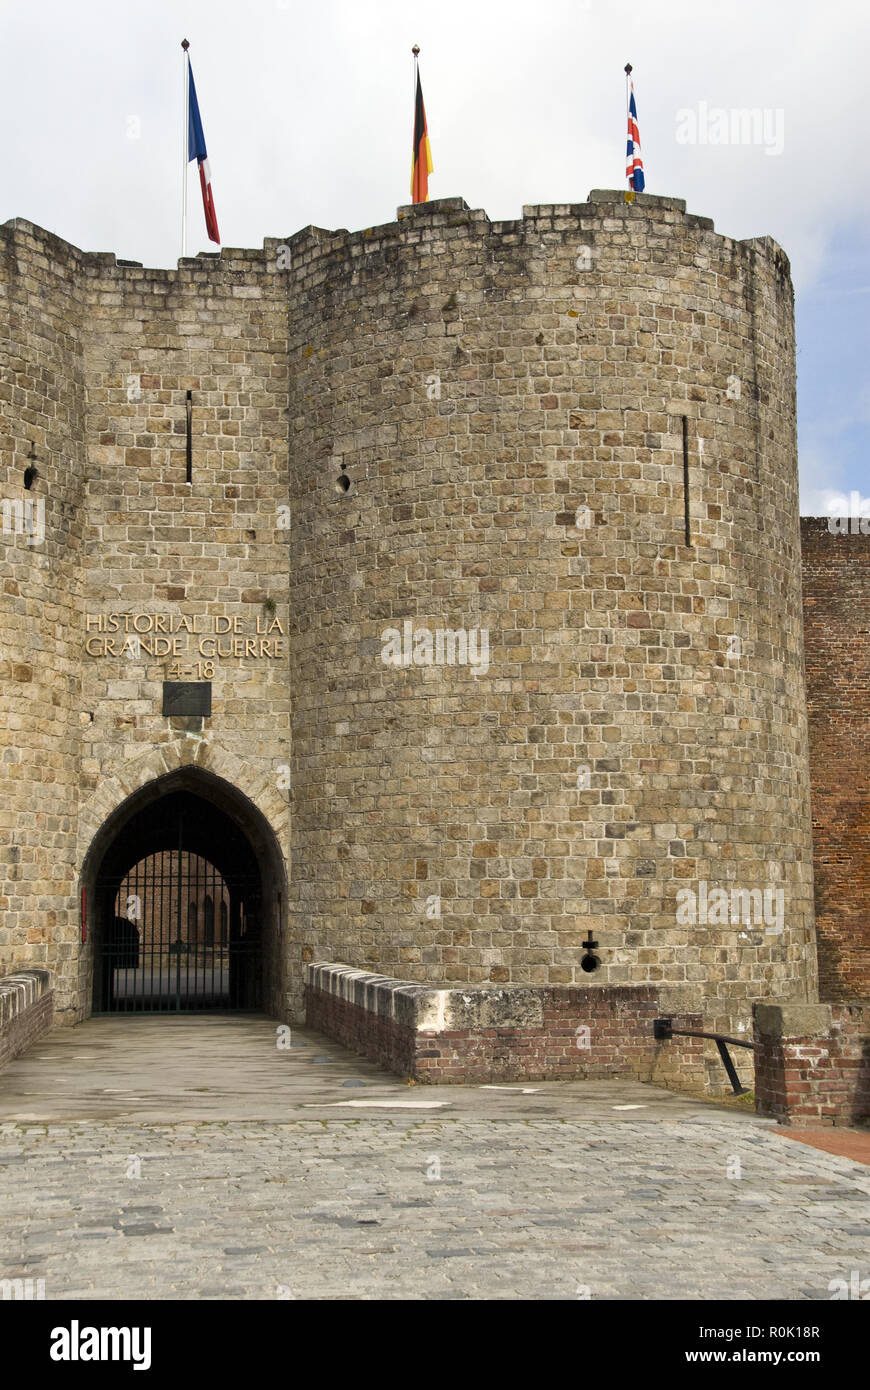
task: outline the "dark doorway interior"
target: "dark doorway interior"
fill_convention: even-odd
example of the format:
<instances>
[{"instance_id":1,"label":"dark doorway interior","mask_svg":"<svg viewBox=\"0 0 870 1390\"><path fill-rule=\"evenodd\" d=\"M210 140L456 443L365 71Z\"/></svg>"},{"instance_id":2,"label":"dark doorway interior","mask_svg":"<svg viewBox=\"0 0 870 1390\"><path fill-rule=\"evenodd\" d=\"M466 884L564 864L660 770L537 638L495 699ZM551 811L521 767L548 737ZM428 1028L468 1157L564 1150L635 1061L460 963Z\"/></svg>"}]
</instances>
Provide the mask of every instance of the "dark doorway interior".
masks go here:
<instances>
[{"instance_id":1,"label":"dark doorway interior","mask_svg":"<svg viewBox=\"0 0 870 1390\"><path fill-rule=\"evenodd\" d=\"M149 802L123 825L105 852L96 881L97 935L94 960L94 1012L177 1012L262 1008L261 988L262 884L257 860L245 834L231 817L204 797L179 789Z\"/></svg>"}]
</instances>

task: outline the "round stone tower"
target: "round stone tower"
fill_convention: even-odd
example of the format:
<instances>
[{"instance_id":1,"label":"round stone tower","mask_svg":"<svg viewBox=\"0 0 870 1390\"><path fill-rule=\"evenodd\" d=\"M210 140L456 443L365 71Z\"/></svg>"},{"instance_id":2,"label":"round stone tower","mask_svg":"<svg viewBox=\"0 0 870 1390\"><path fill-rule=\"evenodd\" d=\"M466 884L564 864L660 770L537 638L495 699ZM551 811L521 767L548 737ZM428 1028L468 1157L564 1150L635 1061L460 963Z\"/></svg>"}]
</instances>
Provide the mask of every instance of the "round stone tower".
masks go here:
<instances>
[{"instance_id":1,"label":"round stone tower","mask_svg":"<svg viewBox=\"0 0 870 1390\"><path fill-rule=\"evenodd\" d=\"M492 223L457 199L400 210L398 223L352 235L308 229L290 241L291 686L293 701L293 806L290 952L300 960L334 960L420 982L675 986L716 1026L743 1027L753 999L814 994L812 859L802 642L792 289L787 258L772 240L731 241L677 200L595 191L584 205L526 208L521 222Z\"/></svg>"}]
</instances>

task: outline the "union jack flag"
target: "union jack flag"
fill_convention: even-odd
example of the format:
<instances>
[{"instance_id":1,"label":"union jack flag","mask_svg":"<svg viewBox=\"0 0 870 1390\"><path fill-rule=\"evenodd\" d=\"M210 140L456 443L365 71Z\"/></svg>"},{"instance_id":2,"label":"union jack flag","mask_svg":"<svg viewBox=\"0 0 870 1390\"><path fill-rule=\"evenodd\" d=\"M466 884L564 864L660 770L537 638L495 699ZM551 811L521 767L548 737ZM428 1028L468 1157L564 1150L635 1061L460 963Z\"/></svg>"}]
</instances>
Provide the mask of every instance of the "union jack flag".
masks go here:
<instances>
[{"instance_id":1,"label":"union jack flag","mask_svg":"<svg viewBox=\"0 0 870 1390\"><path fill-rule=\"evenodd\" d=\"M635 192L643 192L645 185L635 99L633 83L629 70L627 74L629 87L628 117L626 162L626 175L630 188Z\"/></svg>"}]
</instances>

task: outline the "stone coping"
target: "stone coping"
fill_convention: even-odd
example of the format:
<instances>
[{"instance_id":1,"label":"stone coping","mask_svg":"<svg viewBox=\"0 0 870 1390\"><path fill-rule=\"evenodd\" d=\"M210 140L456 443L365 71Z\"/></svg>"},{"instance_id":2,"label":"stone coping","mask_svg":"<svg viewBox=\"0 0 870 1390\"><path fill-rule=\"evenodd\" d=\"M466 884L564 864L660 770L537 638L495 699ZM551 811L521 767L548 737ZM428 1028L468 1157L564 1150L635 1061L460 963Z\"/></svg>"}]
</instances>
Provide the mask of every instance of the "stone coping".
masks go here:
<instances>
[{"instance_id":1,"label":"stone coping","mask_svg":"<svg viewBox=\"0 0 870 1390\"><path fill-rule=\"evenodd\" d=\"M543 1027L545 996L574 990L578 995L605 992L611 1001L624 997L627 1003L641 995L655 996L664 1006L666 996L671 1012L677 1014L693 1007L681 990L660 990L652 986L514 985L479 984L438 988L368 972L336 962L319 962L306 965L306 986L360 1008L369 1014L406 1027L415 1032L480 1031L486 1029L533 1029Z\"/></svg>"},{"instance_id":2,"label":"stone coping","mask_svg":"<svg viewBox=\"0 0 870 1390\"><path fill-rule=\"evenodd\" d=\"M543 1023L543 996L540 988L527 986L486 986L437 988L374 974L337 963L326 962L307 965L307 985L361 1008L370 1014L393 1021L414 1031L441 1032L467 1029L540 1027Z\"/></svg>"},{"instance_id":3,"label":"stone coping","mask_svg":"<svg viewBox=\"0 0 870 1390\"><path fill-rule=\"evenodd\" d=\"M778 1003L757 1003L754 1010L756 1032L759 1037L772 1039L796 1037L800 1038L828 1034L841 1024L844 1013L857 1024L864 1022L870 1032L870 1001L849 1001L822 1003L812 1003L786 1000Z\"/></svg>"},{"instance_id":4,"label":"stone coping","mask_svg":"<svg viewBox=\"0 0 870 1390\"><path fill-rule=\"evenodd\" d=\"M28 968L16 971L0 979L0 1030L7 1025L51 990L51 972L46 969L32 969Z\"/></svg>"}]
</instances>

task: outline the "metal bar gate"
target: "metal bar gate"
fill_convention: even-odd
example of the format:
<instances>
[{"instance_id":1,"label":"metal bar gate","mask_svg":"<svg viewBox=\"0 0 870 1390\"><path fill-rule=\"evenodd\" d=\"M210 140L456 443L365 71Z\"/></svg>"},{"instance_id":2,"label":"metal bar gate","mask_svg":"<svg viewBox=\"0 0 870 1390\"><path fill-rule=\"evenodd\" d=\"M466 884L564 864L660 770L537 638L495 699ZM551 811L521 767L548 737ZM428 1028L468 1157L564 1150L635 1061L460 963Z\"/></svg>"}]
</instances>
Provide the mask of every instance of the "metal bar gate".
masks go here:
<instances>
[{"instance_id":1,"label":"metal bar gate","mask_svg":"<svg viewBox=\"0 0 870 1390\"><path fill-rule=\"evenodd\" d=\"M259 905L259 882L232 874L229 883L206 857L185 847L183 818L179 815L175 847L146 854L120 877L108 877L99 884L103 926L95 957L96 982L95 1001L97 1012L175 1012L236 1009L255 1006L258 956L256 918Z\"/></svg>"}]
</instances>

